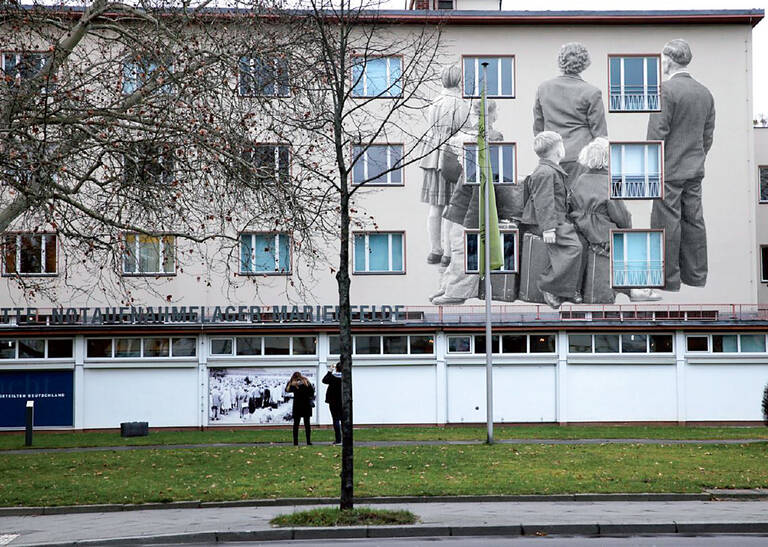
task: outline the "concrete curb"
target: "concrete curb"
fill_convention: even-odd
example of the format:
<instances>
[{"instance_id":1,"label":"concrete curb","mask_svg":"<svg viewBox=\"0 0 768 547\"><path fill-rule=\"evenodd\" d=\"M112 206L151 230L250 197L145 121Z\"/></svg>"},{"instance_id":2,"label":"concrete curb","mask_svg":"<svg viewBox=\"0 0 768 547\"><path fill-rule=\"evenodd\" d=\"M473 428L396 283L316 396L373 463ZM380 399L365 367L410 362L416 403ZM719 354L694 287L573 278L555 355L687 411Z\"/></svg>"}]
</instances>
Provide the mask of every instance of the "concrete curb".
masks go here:
<instances>
[{"instance_id":1,"label":"concrete curb","mask_svg":"<svg viewBox=\"0 0 768 547\"><path fill-rule=\"evenodd\" d=\"M502 526L433 526L429 525L320 528L294 528L231 532L219 532L213 531L145 536L138 536L56 543L27 544L36 547L66 547L100 545L135 545L151 543L171 544L180 543L218 543L222 542L339 539L354 538L480 536L580 536L605 537L644 534L768 534L768 522L754 523L672 523L664 524L553 524L531 525L526 524Z\"/></svg>"},{"instance_id":2,"label":"concrete curb","mask_svg":"<svg viewBox=\"0 0 768 547\"><path fill-rule=\"evenodd\" d=\"M411 496L367 497L355 498L356 504L430 503L471 503L494 502L664 502L687 501L716 501L720 499L736 499L740 500L761 499L768 496L765 492L740 492L729 495L725 493L701 492L703 493L629 493L607 494L587 493L581 494L529 495L452 496ZM0 507L0 516L27 516L153 510L212 508L322 505L333 505L338 503L338 498L282 498L276 499L235 500L215 502L185 501L162 503L128 504L109 504L62 506L20 507Z\"/></svg>"}]
</instances>

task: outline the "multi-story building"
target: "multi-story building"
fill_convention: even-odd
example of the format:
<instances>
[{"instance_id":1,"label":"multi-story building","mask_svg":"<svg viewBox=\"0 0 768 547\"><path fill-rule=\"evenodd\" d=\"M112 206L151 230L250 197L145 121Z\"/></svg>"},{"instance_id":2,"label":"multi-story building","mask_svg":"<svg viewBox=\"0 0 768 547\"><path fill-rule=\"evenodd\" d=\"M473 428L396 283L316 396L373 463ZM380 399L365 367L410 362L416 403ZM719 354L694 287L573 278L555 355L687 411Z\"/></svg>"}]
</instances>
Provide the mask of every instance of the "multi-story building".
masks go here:
<instances>
[{"instance_id":1,"label":"multi-story building","mask_svg":"<svg viewBox=\"0 0 768 547\"><path fill-rule=\"evenodd\" d=\"M548 124L539 85L559 75L558 56L562 43L582 42L592 59L580 77L601 92L586 98L565 94L560 100L588 117L604 115L611 156L605 191L631 214L631 223L611 230L603 287L616 297L580 304L565 302L556 310L534 296L529 275L525 292L519 284L536 257L526 251L519 211L503 216L505 263L493 294L495 419L499 422L753 422L761 419L760 398L768 379L768 287L768 130L752 127L752 28L764 17L761 10L590 12L493 12L496 2L486 2L488 11L462 11L467 1L426 6L443 12L412 10L387 13L392 33L406 32L410 25L444 24L440 63L459 67L455 103L469 110L478 93L480 64L490 63L489 94L495 105L493 169L497 185L515 185L535 170L534 123ZM201 285L193 268L177 269L173 242L127 234L123 275L149 274L152 289L132 295L140 306L124 307L93 294L68 293L62 279L62 300L26 299L10 281L0 286L0 427L21 426L24 400L36 399L40 426L82 429L117 427L122 421L145 420L155 427L280 424L289 412L282 388L291 372L301 370L322 390L321 378L338 357L337 291L334 275L317 273L301 293L290 284L295 273L290 234L253 232L240 235L238 274L260 274L257 293L246 285L229 289L225 278ZM474 288L460 298L432 301L451 267L429 242L430 205L421 200L425 171L418 162L393 170L359 195L357 205L375 220L376 228L352 234L355 423L361 424L401 423L469 423L485 421L484 301L478 297L476 234L468 228L458 273ZM699 200L690 198L683 213L689 219L703 210L707 246L696 246L697 278L675 290L666 283L668 234L652 221L652 211L664 197L675 159L665 162L665 149L676 146L658 137L659 119L670 112L663 90L668 81L661 51L669 41L683 38L694 55L686 70L710 91L715 106L703 132L712 136ZM6 235L5 275L56 275L63 258L57 255L57 234ZM395 165L405 143L383 142L367 151L353 177L371 178L371 170ZM361 82L387 83L401 59L377 60ZM461 154L465 184L474 181L475 144L466 136ZM659 291L659 301L629 299L631 288ZM327 406L318 403L314 419L322 425L331 421ZM278 171L286 160L277 146L272 151ZM175 295L170 305L161 295Z\"/></svg>"}]
</instances>

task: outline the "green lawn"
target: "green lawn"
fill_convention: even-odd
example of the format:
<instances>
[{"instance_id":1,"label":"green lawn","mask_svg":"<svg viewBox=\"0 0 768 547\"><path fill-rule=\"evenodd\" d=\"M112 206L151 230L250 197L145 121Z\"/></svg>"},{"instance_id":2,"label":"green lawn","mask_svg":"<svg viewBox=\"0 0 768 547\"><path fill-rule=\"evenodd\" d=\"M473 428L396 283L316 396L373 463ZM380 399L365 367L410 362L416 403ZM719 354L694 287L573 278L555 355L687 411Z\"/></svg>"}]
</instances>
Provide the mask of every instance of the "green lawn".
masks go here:
<instances>
[{"instance_id":1,"label":"green lawn","mask_svg":"<svg viewBox=\"0 0 768 547\"><path fill-rule=\"evenodd\" d=\"M355 450L357 496L418 495L518 494L638 492L698 492L708 488L745 488L768 487L767 443L744 445L500 445L384 447L360 447ZM17 506L108 503L135 503L181 500L225 500L339 495L340 448L327 446L299 447L261 447L201 448L178 450L106 451L79 453L0 454L0 506Z\"/></svg>"},{"instance_id":2,"label":"green lawn","mask_svg":"<svg viewBox=\"0 0 768 547\"><path fill-rule=\"evenodd\" d=\"M768 427L696 427L674 426L568 426L544 425L540 426L500 426L495 428L495 436L499 439L529 438L548 439L613 438L643 439L648 438L671 439L768 439ZM142 445L279 442L288 442L292 439L290 429L251 430L233 429L210 429L206 431L152 431L148 437L121 438L117 432L64 433L35 433L34 448ZM486 440L486 427L460 427L395 427L361 428L355 430L355 439L359 441L404 440ZM0 450L24 448L24 433L0 434ZM319 441L331 441L333 437L329 429L313 430L313 439Z\"/></svg>"},{"instance_id":3,"label":"green lawn","mask_svg":"<svg viewBox=\"0 0 768 547\"><path fill-rule=\"evenodd\" d=\"M411 511L378 509L367 507L361 507L345 510L333 507L325 507L279 515L271 520L271 524L281 527L295 527L300 526L311 527L348 526L383 525L391 525L414 524L418 519Z\"/></svg>"}]
</instances>

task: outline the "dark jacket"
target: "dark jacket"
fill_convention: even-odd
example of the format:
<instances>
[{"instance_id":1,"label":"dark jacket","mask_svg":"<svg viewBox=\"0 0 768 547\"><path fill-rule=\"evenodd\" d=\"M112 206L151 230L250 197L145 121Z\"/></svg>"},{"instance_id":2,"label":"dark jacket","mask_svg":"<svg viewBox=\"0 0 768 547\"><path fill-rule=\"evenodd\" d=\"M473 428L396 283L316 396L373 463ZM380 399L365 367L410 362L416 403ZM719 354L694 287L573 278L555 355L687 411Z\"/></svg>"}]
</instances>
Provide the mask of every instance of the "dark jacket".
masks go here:
<instances>
[{"instance_id":1,"label":"dark jacket","mask_svg":"<svg viewBox=\"0 0 768 547\"><path fill-rule=\"evenodd\" d=\"M332 408L341 408L342 402L341 388L342 384L341 377L335 375L329 370L322 380L323 383L329 385L326 391L325 402Z\"/></svg>"},{"instance_id":2,"label":"dark jacket","mask_svg":"<svg viewBox=\"0 0 768 547\"><path fill-rule=\"evenodd\" d=\"M293 416L311 416L312 414L313 401L315 392L314 387L310 384L307 386L301 384L287 386L286 391L293 393Z\"/></svg>"},{"instance_id":3,"label":"dark jacket","mask_svg":"<svg viewBox=\"0 0 768 547\"><path fill-rule=\"evenodd\" d=\"M715 110L713 97L707 88L695 80L687 73L678 73L662 84L661 103L661 111L652 113L649 118L647 134L647 140L664 140L664 175L667 180L684 180L704 176L705 157L712 145L715 120Z\"/></svg>"},{"instance_id":4,"label":"dark jacket","mask_svg":"<svg viewBox=\"0 0 768 547\"><path fill-rule=\"evenodd\" d=\"M564 141L565 155L563 162L576 161L582 148L596 137L607 137L607 126L601 90L586 82L579 75L562 75L539 84L533 109L534 119L533 129L534 135L545 130L555 131L560 134Z\"/></svg>"},{"instance_id":5,"label":"dark jacket","mask_svg":"<svg viewBox=\"0 0 768 547\"><path fill-rule=\"evenodd\" d=\"M631 228L631 215L622 201L610 198L610 177L606 171L597 171L591 170L578 177L571 187L570 204L570 218L589 243L595 245L601 245L606 248L610 239L610 230L615 229L626 229Z\"/></svg>"},{"instance_id":6,"label":"dark jacket","mask_svg":"<svg viewBox=\"0 0 768 547\"><path fill-rule=\"evenodd\" d=\"M537 225L542 232L553 229L566 222L566 195L565 180L568 174L556 164L548 160L541 159L537 167L528 179L528 200L524 208L522 222L526 224Z\"/></svg>"}]
</instances>

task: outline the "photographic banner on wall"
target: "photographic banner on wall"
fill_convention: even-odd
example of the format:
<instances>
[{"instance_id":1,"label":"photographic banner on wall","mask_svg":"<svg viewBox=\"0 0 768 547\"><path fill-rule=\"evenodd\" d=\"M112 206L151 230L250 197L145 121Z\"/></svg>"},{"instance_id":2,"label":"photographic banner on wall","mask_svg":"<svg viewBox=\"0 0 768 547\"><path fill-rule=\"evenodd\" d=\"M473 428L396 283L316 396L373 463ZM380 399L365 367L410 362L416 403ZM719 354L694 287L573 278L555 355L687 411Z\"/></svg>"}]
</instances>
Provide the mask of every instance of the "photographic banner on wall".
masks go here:
<instances>
[{"instance_id":1,"label":"photographic banner on wall","mask_svg":"<svg viewBox=\"0 0 768 547\"><path fill-rule=\"evenodd\" d=\"M0 427L25 427L26 401L34 400L34 423L35 427L73 426L73 371L0 371Z\"/></svg>"},{"instance_id":2,"label":"photographic banner on wall","mask_svg":"<svg viewBox=\"0 0 768 547\"><path fill-rule=\"evenodd\" d=\"M285 388L293 373L298 371L307 378L317 390L315 369L310 368L279 367L281 368L209 368L209 404L208 408L210 425L278 425L292 423L292 394L285 392Z\"/></svg>"}]
</instances>

